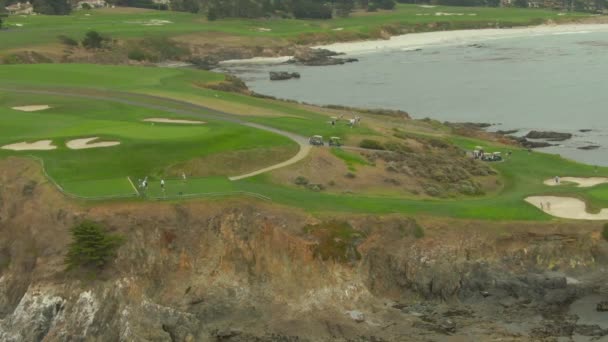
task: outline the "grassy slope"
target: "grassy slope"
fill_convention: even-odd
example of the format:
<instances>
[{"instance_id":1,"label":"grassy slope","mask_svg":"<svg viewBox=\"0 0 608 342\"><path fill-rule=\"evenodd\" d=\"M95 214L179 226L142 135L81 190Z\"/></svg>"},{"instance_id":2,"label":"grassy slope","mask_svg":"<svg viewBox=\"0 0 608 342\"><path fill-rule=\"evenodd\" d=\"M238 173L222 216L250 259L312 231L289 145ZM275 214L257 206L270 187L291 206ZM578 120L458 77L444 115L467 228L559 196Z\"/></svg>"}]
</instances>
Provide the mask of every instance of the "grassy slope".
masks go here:
<instances>
[{"instance_id":1,"label":"grassy slope","mask_svg":"<svg viewBox=\"0 0 608 342\"><path fill-rule=\"evenodd\" d=\"M428 31L434 29L427 24L439 22L452 29L471 27L495 27L497 23L503 26L539 24L546 20L563 21L589 16L587 14L571 13L561 16L555 11L531 9L505 8L475 8L438 6L434 8L424 8L414 5L399 5L395 11L385 11L356 14L348 18L338 18L330 21L308 20L240 20L229 19L207 22L203 15L165 11L121 9L107 9L75 12L69 16L16 16L8 18L7 23L10 30L0 31L0 52L20 48L30 48L57 42L57 36L64 35L77 39L81 38L87 30L95 29L114 38L127 39L148 36L167 36L171 37L196 33L220 33L244 37L256 37L307 42L307 35L314 35L317 40L320 34L324 35L324 40L337 40L372 37L377 36L380 26L395 25L414 31ZM168 20L170 24L159 26L147 26L143 24L150 20ZM461 16L435 16L435 12L462 13L466 14ZM258 31L260 27L272 29L267 32ZM334 32L335 28L343 28Z\"/></svg>"},{"instance_id":2,"label":"grassy slope","mask_svg":"<svg viewBox=\"0 0 608 342\"><path fill-rule=\"evenodd\" d=\"M69 191L84 196L132 193L131 187L126 180L127 175L136 179L146 175L162 177L162 170L168 166L194 158L229 151L280 146L291 146L295 150L295 144L286 138L273 134L231 123L208 120L205 125L180 125L143 123L142 119L149 117L180 117L169 113L109 102L36 95L34 101L31 95L4 93L0 92L0 145L24 141L31 141L50 138L59 149L49 151L39 151L17 152L0 150L0 157L11 155L33 155L43 159L49 174ZM74 138L98 136L105 140L119 140L122 144L116 147L81 150L71 150L65 147L65 142ZM12 106L32 104L32 101L53 106L48 110L30 113L11 110Z\"/></svg>"},{"instance_id":3,"label":"grassy slope","mask_svg":"<svg viewBox=\"0 0 608 342\"><path fill-rule=\"evenodd\" d=\"M564 176L588 176L607 175L608 169L579 164L556 156L534 152L529 153L521 149L513 149L514 155L506 162L494 164L502 176L504 187L501 193L480 198L449 200L417 200L383 197L366 197L350 195L333 195L303 190L296 190L270 183L265 175L237 182L229 182L224 178L219 177L188 180L186 185L176 180L168 184L167 195L191 192L248 191L263 194L278 202L317 211L353 211L381 213L400 212L415 214L428 214L467 218L477 218L501 220L529 220L550 219L546 215L522 201L528 195L551 194L574 195L586 199L595 206L608 207L607 187L584 189L569 187L549 187L542 185L542 180L553 177L557 173ZM303 109L293 104L252 98L192 87L193 80L215 80L217 76L210 73L148 68L70 65L32 65L28 66L0 66L0 85L20 82L22 86L29 84L33 86L50 86L55 83L75 87L89 85L92 74L103 75L103 80L94 83L99 87L140 92L161 91L167 94L186 94L200 104L216 95L234 102L249 102L257 106L285 112L300 119L292 123L284 117L255 117L249 118L306 135L312 129L318 130L327 129L326 117ZM476 145L483 145L496 150L505 151L513 147L491 146L486 142L450 135L450 140L457 145L469 149ZM161 194L156 184L149 190L152 195ZM15 134L16 129L5 128L4 134ZM152 156L151 165L159 160ZM139 110L133 109L134 116ZM417 126L413 123L408 129ZM440 133L444 134L445 130L441 128ZM69 131L71 135L77 132Z\"/></svg>"}]
</instances>

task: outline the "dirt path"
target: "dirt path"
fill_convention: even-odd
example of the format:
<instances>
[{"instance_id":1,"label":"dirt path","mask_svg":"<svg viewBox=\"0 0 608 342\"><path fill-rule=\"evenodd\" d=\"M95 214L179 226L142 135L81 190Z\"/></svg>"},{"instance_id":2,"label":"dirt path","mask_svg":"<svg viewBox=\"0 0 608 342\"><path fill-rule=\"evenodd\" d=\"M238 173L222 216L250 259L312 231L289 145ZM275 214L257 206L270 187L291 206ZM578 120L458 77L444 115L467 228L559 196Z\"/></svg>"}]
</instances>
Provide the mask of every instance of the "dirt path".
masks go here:
<instances>
[{"instance_id":1,"label":"dirt path","mask_svg":"<svg viewBox=\"0 0 608 342\"><path fill-rule=\"evenodd\" d=\"M608 208L602 209L599 213L595 214L588 213L586 210L586 203L576 198L551 196L532 196L525 198L526 202L530 203L550 215L557 217L570 219L589 220L608 220Z\"/></svg>"},{"instance_id":2,"label":"dirt path","mask_svg":"<svg viewBox=\"0 0 608 342\"><path fill-rule=\"evenodd\" d=\"M84 90L92 93L80 93L73 89L62 89L62 91L21 89L6 89L0 88L0 91L47 95L52 95L65 96L114 102L178 114L197 117L205 119L212 119L230 122L266 131L284 136L296 142L300 147L298 153L291 158L283 162L269 166L265 168L242 175L229 177L230 180L234 181L255 176L273 170L291 165L305 158L309 153L311 149L307 138L296 134L267 126L253 123L242 120L242 116L226 113L206 107L188 102L167 98L136 93L118 92L107 92L90 89ZM173 103L188 108L184 109L172 108L164 105L160 105L144 102L146 99L152 102L161 100L167 103ZM134 100L133 97L142 99L140 101ZM123 98L120 96L129 96L129 99Z\"/></svg>"},{"instance_id":3,"label":"dirt path","mask_svg":"<svg viewBox=\"0 0 608 342\"><path fill-rule=\"evenodd\" d=\"M579 184L576 187L592 187L604 183L608 183L608 178L604 177L590 177L586 178L578 177L560 177L560 183L556 183L554 178L548 179L544 181L544 185L553 186L563 185L562 182L573 183Z\"/></svg>"},{"instance_id":4,"label":"dirt path","mask_svg":"<svg viewBox=\"0 0 608 342\"><path fill-rule=\"evenodd\" d=\"M283 162L261 169L242 175L229 177L230 181L234 181L255 176L264 173L281 168L291 165L300 161L307 157L311 149L311 146L306 138L292 133L280 131L273 128L268 127L259 125L257 124L249 123L244 125L260 129L264 129L279 134L283 135L293 140L298 143L300 147L298 153L291 158ZM280 132L285 134L278 133Z\"/></svg>"}]
</instances>

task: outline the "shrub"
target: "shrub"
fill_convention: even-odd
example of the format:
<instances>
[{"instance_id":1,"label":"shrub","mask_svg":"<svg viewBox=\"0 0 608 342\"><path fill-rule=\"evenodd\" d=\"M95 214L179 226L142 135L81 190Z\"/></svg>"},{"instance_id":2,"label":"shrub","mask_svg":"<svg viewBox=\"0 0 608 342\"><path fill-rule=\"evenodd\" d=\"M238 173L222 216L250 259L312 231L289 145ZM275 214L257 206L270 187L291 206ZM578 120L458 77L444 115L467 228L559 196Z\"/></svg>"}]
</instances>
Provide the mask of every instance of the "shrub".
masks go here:
<instances>
[{"instance_id":1,"label":"shrub","mask_svg":"<svg viewBox=\"0 0 608 342\"><path fill-rule=\"evenodd\" d=\"M85 36L86 37L82 40L82 44L85 48L90 49L98 49L102 47L103 42L108 39L103 37L96 31L88 31Z\"/></svg>"},{"instance_id":2,"label":"shrub","mask_svg":"<svg viewBox=\"0 0 608 342\"><path fill-rule=\"evenodd\" d=\"M116 250L124 241L122 236L115 234L110 234L100 225L91 221L85 221L69 229L72 236L72 241L69 245L67 254L65 258L65 263L68 269L72 269L81 267L101 269L106 265L115 254Z\"/></svg>"},{"instance_id":3,"label":"shrub","mask_svg":"<svg viewBox=\"0 0 608 342\"><path fill-rule=\"evenodd\" d=\"M62 35L58 36L58 38L61 43L68 46L77 46L79 45L78 41L74 39L64 35Z\"/></svg>"},{"instance_id":4,"label":"shrub","mask_svg":"<svg viewBox=\"0 0 608 342\"><path fill-rule=\"evenodd\" d=\"M310 181L306 178L302 176L298 176L294 181L295 184L298 185L307 185L309 182Z\"/></svg>"},{"instance_id":5,"label":"shrub","mask_svg":"<svg viewBox=\"0 0 608 342\"><path fill-rule=\"evenodd\" d=\"M414 221L413 226L413 236L418 239L423 238L425 234L424 232L424 228Z\"/></svg>"},{"instance_id":6,"label":"shrub","mask_svg":"<svg viewBox=\"0 0 608 342\"><path fill-rule=\"evenodd\" d=\"M91 5L87 3L83 3L81 6L81 9L86 10L90 10L92 9Z\"/></svg>"},{"instance_id":7,"label":"shrub","mask_svg":"<svg viewBox=\"0 0 608 342\"><path fill-rule=\"evenodd\" d=\"M128 52L128 58L132 60L141 61L145 60L146 59L146 55L144 51L140 49L136 48Z\"/></svg>"},{"instance_id":8,"label":"shrub","mask_svg":"<svg viewBox=\"0 0 608 342\"><path fill-rule=\"evenodd\" d=\"M352 179L356 178L356 175L354 173L350 172L349 172L345 174L345 177L348 178Z\"/></svg>"},{"instance_id":9,"label":"shrub","mask_svg":"<svg viewBox=\"0 0 608 342\"><path fill-rule=\"evenodd\" d=\"M608 223L607 223L603 225L605 226L604 227L602 233L603 238L607 241L608 241Z\"/></svg>"},{"instance_id":10,"label":"shrub","mask_svg":"<svg viewBox=\"0 0 608 342\"><path fill-rule=\"evenodd\" d=\"M383 145L379 142L375 140L367 139L365 139L360 142L359 146L363 148L369 149L384 150L384 149Z\"/></svg>"},{"instance_id":11,"label":"shrub","mask_svg":"<svg viewBox=\"0 0 608 342\"><path fill-rule=\"evenodd\" d=\"M379 9L389 10L393 10L395 8L396 4L394 0L381 0L374 2Z\"/></svg>"}]
</instances>

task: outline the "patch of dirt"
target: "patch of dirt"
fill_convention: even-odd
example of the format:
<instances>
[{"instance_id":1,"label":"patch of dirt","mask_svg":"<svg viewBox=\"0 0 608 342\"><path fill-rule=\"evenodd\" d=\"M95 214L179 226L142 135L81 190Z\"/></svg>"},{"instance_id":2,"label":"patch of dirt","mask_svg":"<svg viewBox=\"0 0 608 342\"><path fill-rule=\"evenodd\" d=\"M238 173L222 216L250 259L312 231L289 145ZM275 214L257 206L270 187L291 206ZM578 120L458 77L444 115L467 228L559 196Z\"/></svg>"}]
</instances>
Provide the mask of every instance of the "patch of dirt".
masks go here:
<instances>
[{"instance_id":1,"label":"patch of dirt","mask_svg":"<svg viewBox=\"0 0 608 342\"><path fill-rule=\"evenodd\" d=\"M408 195L420 193L422 189L414 179L408 176L386 172L386 162L378 161L374 166L354 165L355 171L351 170L343 160L333 155L329 148L313 148L308 158L292 166L274 171L271 174L273 181L283 185L296 186L295 182L298 177L305 177L310 185L321 185L326 192L337 193L358 193L392 195ZM361 155L361 153L353 151L347 152Z\"/></svg>"}]
</instances>

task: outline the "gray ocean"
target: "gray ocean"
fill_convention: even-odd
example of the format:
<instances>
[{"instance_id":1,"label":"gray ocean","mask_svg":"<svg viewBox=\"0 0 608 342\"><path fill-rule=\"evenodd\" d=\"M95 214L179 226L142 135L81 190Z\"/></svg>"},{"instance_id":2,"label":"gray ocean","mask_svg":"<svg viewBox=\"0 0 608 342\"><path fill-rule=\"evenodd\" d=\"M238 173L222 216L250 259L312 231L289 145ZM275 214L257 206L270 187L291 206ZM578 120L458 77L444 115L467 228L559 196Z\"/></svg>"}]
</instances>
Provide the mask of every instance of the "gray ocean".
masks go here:
<instances>
[{"instance_id":1,"label":"gray ocean","mask_svg":"<svg viewBox=\"0 0 608 342\"><path fill-rule=\"evenodd\" d=\"M475 44L427 47L417 51L387 50L351 56L358 58L360 62L336 66L316 67L281 65L232 66L227 69L245 80L251 89L259 93L321 105L333 104L361 107L398 109L407 111L415 118L428 117L442 121L463 122L480 122L497 124L489 130L519 129L518 135L522 135L533 129L574 133L575 137L554 147L539 149L546 152L556 153L575 160L595 165L608 165L608 32L581 32L488 40ZM268 71L298 71L302 76L299 80L269 81ZM599 149L588 151L576 149L588 145L600 145ZM591 132L579 132L588 128Z\"/></svg>"}]
</instances>

